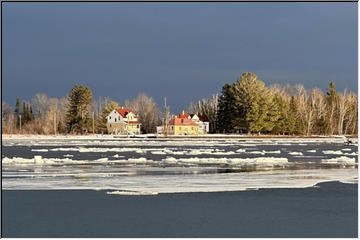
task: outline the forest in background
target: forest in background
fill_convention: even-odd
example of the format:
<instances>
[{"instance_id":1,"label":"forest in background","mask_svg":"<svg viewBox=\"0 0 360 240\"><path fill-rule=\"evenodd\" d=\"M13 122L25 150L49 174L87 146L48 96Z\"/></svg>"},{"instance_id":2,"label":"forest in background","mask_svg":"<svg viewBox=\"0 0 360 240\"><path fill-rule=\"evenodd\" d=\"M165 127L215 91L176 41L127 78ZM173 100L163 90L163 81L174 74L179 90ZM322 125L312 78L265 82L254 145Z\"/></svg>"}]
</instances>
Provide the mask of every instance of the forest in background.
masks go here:
<instances>
[{"instance_id":1,"label":"forest in background","mask_svg":"<svg viewBox=\"0 0 360 240\"><path fill-rule=\"evenodd\" d=\"M301 85L292 86L288 85L282 86L277 84L268 86L253 73L245 72L233 83L224 85L220 94L216 94L207 99L201 99L195 103L191 103L184 109L190 113L196 113L208 116L210 124L210 133L241 133L309 136L314 135L358 135L358 96L351 91L337 92L334 82L330 83L326 92L316 88L308 90ZM75 85L68 95L61 98L49 97L43 93L39 93L29 100L16 99L14 108L4 101L2 103L2 134L9 134L106 134L106 117L112 110L121 105L107 97L93 98L92 90L87 86ZM165 114L152 97L140 92L134 99L125 100L121 106L131 107L139 116L143 133L154 133L157 126L162 125Z\"/></svg>"}]
</instances>

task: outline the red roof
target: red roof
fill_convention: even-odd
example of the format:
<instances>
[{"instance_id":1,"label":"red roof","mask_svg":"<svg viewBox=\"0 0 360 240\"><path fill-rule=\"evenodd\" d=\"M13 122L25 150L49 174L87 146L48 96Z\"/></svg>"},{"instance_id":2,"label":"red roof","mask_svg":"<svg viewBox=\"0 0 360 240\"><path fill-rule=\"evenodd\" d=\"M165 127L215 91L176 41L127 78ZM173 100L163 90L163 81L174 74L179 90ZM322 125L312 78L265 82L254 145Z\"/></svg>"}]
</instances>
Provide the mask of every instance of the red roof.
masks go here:
<instances>
[{"instance_id":1,"label":"red roof","mask_svg":"<svg viewBox=\"0 0 360 240\"><path fill-rule=\"evenodd\" d=\"M190 114L186 113L182 114L178 114L177 118L178 117L179 118L188 119L190 116Z\"/></svg>"},{"instance_id":2,"label":"red roof","mask_svg":"<svg viewBox=\"0 0 360 240\"><path fill-rule=\"evenodd\" d=\"M169 125L173 125L190 126L197 126L197 124L193 121L189 119L185 118L179 118L181 117L172 119L169 121Z\"/></svg>"},{"instance_id":3,"label":"red roof","mask_svg":"<svg viewBox=\"0 0 360 240\"><path fill-rule=\"evenodd\" d=\"M120 107L115 110L121 115L121 116L125 118L128 113L133 111L129 108L126 108Z\"/></svg>"}]
</instances>

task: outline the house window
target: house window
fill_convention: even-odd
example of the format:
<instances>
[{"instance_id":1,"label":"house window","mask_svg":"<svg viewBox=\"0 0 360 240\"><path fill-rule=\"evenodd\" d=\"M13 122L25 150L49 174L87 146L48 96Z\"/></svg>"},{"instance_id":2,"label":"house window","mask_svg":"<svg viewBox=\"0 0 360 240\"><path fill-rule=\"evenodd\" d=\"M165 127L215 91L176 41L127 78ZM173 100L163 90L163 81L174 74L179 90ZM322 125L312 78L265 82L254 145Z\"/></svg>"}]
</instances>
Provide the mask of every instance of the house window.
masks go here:
<instances>
[{"instance_id":1,"label":"house window","mask_svg":"<svg viewBox=\"0 0 360 240\"><path fill-rule=\"evenodd\" d=\"M181 123L185 122L183 121L185 120L181 119Z\"/></svg>"},{"instance_id":2,"label":"house window","mask_svg":"<svg viewBox=\"0 0 360 240\"><path fill-rule=\"evenodd\" d=\"M115 117L115 122L117 122L117 119Z\"/></svg>"},{"instance_id":3,"label":"house window","mask_svg":"<svg viewBox=\"0 0 360 240\"><path fill-rule=\"evenodd\" d=\"M174 130L174 127L172 125L171 129Z\"/></svg>"},{"instance_id":4,"label":"house window","mask_svg":"<svg viewBox=\"0 0 360 240\"><path fill-rule=\"evenodd\" d=\"M181 127L179 127L179 130L181 130Z\"/></svg>"},{"instance_id":5,"label":"house window","mask_svg":"<svg viewBox=\"0 0 360 240\"><path fill-rule=\"evenodd\" d=\"M118 117L119 122L120 121L120 117Z\"/></svg>"},{"instance_id":6,"label":"house window","mask_svg":"<svg viewBox=\"0 0 360 240\"><path fill-rule=\"evenodd\" d=\"M109 116L109 119L111 119L111 116Z\"/></svg>"},{"instance_id":7,"label":"house window","mask_svg":"<svg viewBox=\"0 0 360 240\"><path fill-rule=\"evenodd\" d=\"M137 125L137 128L139 128L139 125Z\"/></svg>"},{"instance_id":8,"label":"house window","mask_svg":"<svg viewBox=\"0 0 360 240\"><path fill-rule=\"evenodd\" d=\"M111 125L110 123L110 127L111 129Z\"/></svg>"},{"instance_id":9,"label":"house window","mask_svg":"<svg viewBox=\"0 0 360 240\"><path fill-rule=\"evenodd\" d=\"M195 128L191 127L191 131L192 130Z\"/></svg>"}]
</instances>

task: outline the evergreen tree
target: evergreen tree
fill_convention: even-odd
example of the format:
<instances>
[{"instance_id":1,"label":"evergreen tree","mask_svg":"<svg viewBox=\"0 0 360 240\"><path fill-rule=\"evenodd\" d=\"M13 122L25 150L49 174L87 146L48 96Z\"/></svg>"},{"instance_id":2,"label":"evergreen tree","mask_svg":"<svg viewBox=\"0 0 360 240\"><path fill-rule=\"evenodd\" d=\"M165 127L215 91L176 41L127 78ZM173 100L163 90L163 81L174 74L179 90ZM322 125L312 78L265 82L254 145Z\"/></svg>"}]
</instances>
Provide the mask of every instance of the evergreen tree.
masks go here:
<instances>
[{"instance_id":1,"label":"evergreen tree","mask_svg":"<svg viewBox=\"0 0 360 240\"><path fill-rule=\"evenodd\" d=\"M30 117L28 105L27 106L26 102L23 102L23 108L22 113L23 111L23 118L22 116L23 123L24 125L30 121Z\"/></svg>"},{"instance_id":2,"label":"evergreen tree","mask_svg":"<svg viewBox=\"0 0 360 240\"><path fill-rule=\"evenodd\" d=\"M16 115L20 114L20 99L18 98L16 99L16 103L15 112L14 110L15 114L18 114Z\"/></svg>"},{"instance_id":3,"label":"evergreen tree","mask_svg":"<svg viewBox=\"0 0 360 240\"><path fill-rule=\"evenodd\" d=\"M292 134L296 133L297 124L297 120L298 108L296 100L294 96L292 96L289 105L289 110L287 124L287 129L290 134Z\"/></svg>"},{"instance_id":4,"label":"evergreen tree","mask_svg":"<svg viewBox=\"0 0 360 240\"><path fill-rule=\"evenodd\" d=\"M18 126L19 128L20 124L20 119L19 117L21 113L20 108L20 100L18 97L16 100L16 104L14 112L15 113L16 121L16 126Z\"/></svg>"},{"instance_id":5,"label":"evergreen tree","mask_svg":"<svg viewBox=\"0 0 360 240\"><path fill-rule=\"evenodd\" d=\"M337 98L337 94L334 82L330 82L328 89L327 96L327 117L326 121L327 129L327 133L331 135L334 134L336 123L336 108Z\"/></svg>"},{"instance_id":6,"label":"evergreen tree","mask_svg":"<svg viewBox=\"0 0 360 240\"><path fill-rule=\"evenodd\" d=\"M75 85L69 94L68 99L69 103L66 116L67 130L70 133L75 133L79 134L88 132L91 127L91 120L89 116L89 107L91 103L92 99L92 93L90 88L82 85Z\"/></svg>"},{"instance_id":7,"label":"evergreen tree","mask_svg":"<svg viewBox=\"0 0 360 240\"><path fill-rule=\"evenodd\" d=\"M30 106L30 111L29 109L30 116L30 120L33 121L34 120L34 116L31 104Z\"/></svg>"},{"instance_id":8,"label":"evergreen tree","mask_svg":"<svg viewBox=\"0 0 360 240\"><path fill-rule=\"evenodd\" d=\"M273 118L272 121L274 124L274 128L273 126L272 132L278 134L278 133L283 134L287 133L289 130L288 131L289 123L289 104L280 94L276 93L273 99L272 104L273 107L271 108L270 112L272 112L276 118Z\"/></svg>"},{"instance_id":9,"label":"evergreen tree","mask_svg":"<svg viewBox=\"0 0 360 240\"><path fill-rule=\"evenodd\" d=\"M231 85L227 84L225 84L222 89L222 93L219 99L218 109L216 117L216 132L225 133L223 132L227 133L232 132L232 126L231 122L232 116L232 109L233 99L231 89Z\"/></svg>"},{"instance_id":10,"label":"evergreen tree","mask_svg":"<svg viewBox=\"0 0 360 240\"><path fill-rule=\"evenodd\" d=\"M61 134L66 133L66 129L62 122L63 121L59 121L57 125L57 132Z\"/></svg>"},{"instance_id":11,"label":"evergreen tree","mask_svg":"<svg viewBox=\"0 0 360 240\"><path fill-rule=\"evenodd\" d=\"M273 125L272 121L275 116L271 115L274 114L268 111L271 106L271 97L269 92L266 88L264 82L258 79L257 75L251 72L247 72L242 74L238 81L234 83L232 87L233 91L234 102L232 122L234 129L243 132L252 132L271 131Z\"/></svg>"}]
</instances>

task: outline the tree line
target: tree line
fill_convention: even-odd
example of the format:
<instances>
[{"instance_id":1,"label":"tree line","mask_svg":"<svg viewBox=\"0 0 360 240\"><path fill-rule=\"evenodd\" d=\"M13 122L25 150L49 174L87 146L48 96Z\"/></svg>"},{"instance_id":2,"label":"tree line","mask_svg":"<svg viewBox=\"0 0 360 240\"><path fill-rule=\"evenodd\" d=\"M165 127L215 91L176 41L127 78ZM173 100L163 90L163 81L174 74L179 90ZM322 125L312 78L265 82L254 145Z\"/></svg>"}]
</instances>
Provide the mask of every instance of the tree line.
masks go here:
<instances>
[{"instance_id":1,"label":"tree line","mask_svg":"<svg viewBox=\"0 0 360 240\"><path fill-rule=\"evenodd\" d=\"M302 135L306 136L315 135L341 135L345 134L350 135L358 135L358 98L355 93L345 90L341 93L336 91L334 82L330 82L326 94L317 88L306 90L303 85L289 86L272 85L268 87L258 77L255 73L247 72L241 75L233 84L224 84L220 96L215 95L208 99L199 100L197 104L190 104L188 110L207 115L210 123L210 131L213 133L239 133L262 134Z\"/></svg>"},{"instance_id":2,"label":"tree line","mask_svg":"<svg viewBox=\"0 0 360 240\"><path fill-rule=\"evenodd\" d=\"M43 93L38 93L29 101L16 99L15 110L6 102L2 102L2 133L7 134L91 134L89 133L103 134L107 133L106 123L107 121L106 116L120 104L108 97L99 97L98 100L94 99L90 88L82 85L75 85L66 97L58 98L55 97L51 98ZM156 131L156 126L161 125L161 113L153 98L150 97L143 93L139 93L136 98L130 100L126 100L123 106L129 107L138 114L142 124L141 128L143 133L152 133ZM23 108L19 107L22 103Z\"/></svg>"},{"instance_id":3,"label":"tree line","mask_svg":"<svg viewBox=\"0 0 360 240\"><path fill-rule=\"evenodd\" d=\"M210 133L247 133L254 134L311 135L330 135L339 134L356 135L358 131L358 100L356 94L349 91L337 92L334 83L330 83L325 93L318 88L307 90L301 85L291 86L272 85L268 86L253 73L245 72L234 83L223 85L220 95L216 94L207 99L203 99L188 105L187 112L206 115L209 120ZM68 95L61 98L51 98L42 93L37 94L29 101L17 99L14 111L7 102L2 102L2 132L6 134L87 134L91 133L106 134L106 117L112 110L119 106L119 103L106 97L93 98L92 90L88 86L75 85L71 90ZM133 99L125 100L123 106L131 108L140 118L142 133L152 133L156 132L156 127L163 124L164 114L153 99L141 92Z\"/></svg>"}]
</instances>

